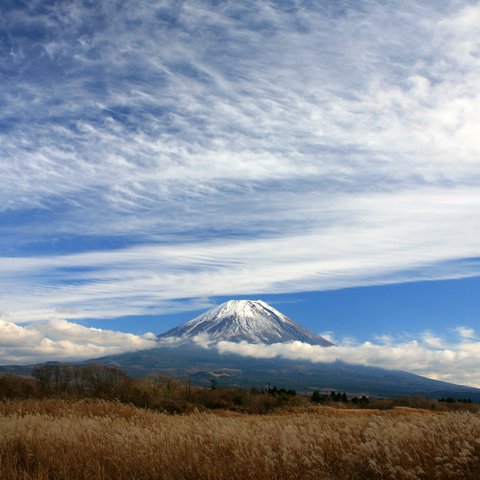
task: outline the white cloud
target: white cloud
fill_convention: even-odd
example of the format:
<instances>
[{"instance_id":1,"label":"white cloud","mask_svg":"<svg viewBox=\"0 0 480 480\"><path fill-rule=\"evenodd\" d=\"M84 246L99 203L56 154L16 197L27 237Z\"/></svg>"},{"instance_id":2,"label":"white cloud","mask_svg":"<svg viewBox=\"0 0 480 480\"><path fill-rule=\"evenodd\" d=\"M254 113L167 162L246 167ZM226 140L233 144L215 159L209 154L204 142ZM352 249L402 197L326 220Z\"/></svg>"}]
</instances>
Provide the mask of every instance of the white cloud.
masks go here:
<instances>
[{"instance_id":1,"label":"white cloud","mask_svg":"<svg viewBox=\"0 0 480 480\"><path fill-rule=\"evenodd\" d=\"M14 322L40 320L59 314L67 319L102 318L150 313L160 313L209 307L205 297L214 296L248 295L334 289L363 285L445 278L460 278L480 274L478 262L463 260L480 256L476 233L480 230L480 220L476 213L480 208L480 196L477 188L465 188L448 190L426 188L389 195L359 195L354 204L349 204L348 199L337 197L338 212L350 210L348 221L307 232L266 238L184 242L174 244L146 245L115 250L72 254L0 259L0 282L4 315Z\"/></svg>"},{"instance_id":2,"label":"white cloud","mask_svg":"<svg viewBox=\"0 0 480 480\"><path fill-rule=\"evenodd\" d=\"M395 339L390 337L385 341L355 343L351 341L341 342L335 346L327 347L315 346L300 342L282 343L272 345L240 343L221 341L213 345L204 338L200 344L206 348L215 348L221 353L231 353L258 358L283 358L301 360L308 360L314 362L333 362L339 360L347 363L380 367L390 369L407 371L431 378L454 383L480 387L480 374L478 370L478 365L480 361L480 343L462 336L456 340L448 342L429 333L420 336L420 339ZM471 335L475 335L471 329L467 329Z\"/></svg>"},{"instance_id":3,"label":"white cloud","mask_svg":"<svg viewBox=\"0 0 480 480\"><path fill-rule=\"evenodd\" d=\"M350 7L348 16L329 12L321 5L295 9L287 14L266 3L245 12L233 2L226 2L222 11L203 2L158 5L123 2L121 10L106 4L96 12L74 1L49 17L30 11L16 14L11 23L45 25L54 40L36 45L52 58L49 73L54 78L46 83L41 73L30 72L16 88L6 86L5 118L17 118L21 136L5 133L2 144L0 205L7 210L39 206L48 210L55 221L49 226L64 232L116 233L120 217L124 233L143 234L148 223L147 236L169 229L177 233L187 224L199 229L204 221L218 223L218 216L208 218L212 208L222 216L220 222L225 229L239 229L232 217L242 215L243 226L263 202L262 189L267 189L276 210L259 214L278 233L285 205L281 200L286 192L302 199L306 186L292 184L294 179L312 181L308 195L325 186L343 192L376 189L372 181L379 182L380 192L400 189L423 182L468 182L479 176L477 132L480 118L475 108L480 92L477 82L479 65L473 54L464 59L459 53L468 41L474 54L479 45L475 30L465 26L465 19L478 15L478 5L438 10L438 4L389 7L373 1L364 9ZM295 203L287 218L324 223L324 216L302 215L301 205ZM100 29L93 21L84 37L77 33L100 14L110 19ZM168 28L160 19L171 15L182 28ZM30 67L34 59L26 53L18 69ZM63 67L53 53L74 60ZM105 86L96 89L93 79Z\"/></svg>"},{"instance_id":4,"label":"white cloud","mask_svg":"<svg viewBox=\"0 0 480 480\"><path fill-rule=\"evenodd\" d=\"M28 364L54 360L61 361L82 360L129 351L154 347L156 344L154 335L150 333L139 335L95 328L91 328L56 318L22 326L0 319L0 364Z\"/></svg>"},{"instance_id":5,"label":"white cloud","mask_svg":"<svg viewBox=\"0 0 480 480\"><path fill-rule=\"evenodd\" d=\"M455 330L460 337L466 340L472 340L476 339L476 334L474 330L474 329L460 326L462 327L457 327Z\"/></svg>"}]
</instances>

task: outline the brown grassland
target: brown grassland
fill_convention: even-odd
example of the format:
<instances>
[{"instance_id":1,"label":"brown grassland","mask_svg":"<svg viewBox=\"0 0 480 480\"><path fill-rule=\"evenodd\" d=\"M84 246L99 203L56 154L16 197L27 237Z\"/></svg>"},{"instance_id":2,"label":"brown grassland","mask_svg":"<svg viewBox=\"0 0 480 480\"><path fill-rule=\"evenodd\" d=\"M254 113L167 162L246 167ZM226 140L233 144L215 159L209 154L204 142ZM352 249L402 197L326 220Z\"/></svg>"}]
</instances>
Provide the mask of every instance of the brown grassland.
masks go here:
<instances>
[{"instance_id":1,"label":"brown grassland","mask_svg":"<svg viewBox=\"0 0 480 480\"><path fill-rule=\"evenodd\" d=\"M480 479L480 414L466 411L434 411L403 407L388 410L343 409L326 406L312 406L288 408L262 415L221 410L174 415L113 401L86 399L75 400L47 398L43 399L13 399L0 402L0 476L1 480L46 479L367 479Z\"/></svg>"}]
</instances>

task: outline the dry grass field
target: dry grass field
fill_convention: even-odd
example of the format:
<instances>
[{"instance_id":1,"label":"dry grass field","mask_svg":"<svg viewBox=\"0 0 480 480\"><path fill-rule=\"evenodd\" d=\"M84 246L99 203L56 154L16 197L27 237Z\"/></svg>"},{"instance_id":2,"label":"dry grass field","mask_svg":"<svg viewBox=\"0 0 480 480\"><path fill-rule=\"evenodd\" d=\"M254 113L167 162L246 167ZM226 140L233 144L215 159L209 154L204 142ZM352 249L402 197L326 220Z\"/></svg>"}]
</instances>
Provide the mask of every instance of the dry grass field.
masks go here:
<instances>
[{"instance_id":1,"label":"dry grass field","mask_svg":"<svg viewBox=\"0 0 480 480\"><path fill-rule=\"evenodd\" d=\"M94 400L71 401L49 399L45 400L13 400L0 403L0 476L1 480L46 479L351 479L480 479L480 415L467 412L434 412L408 408L396 408L388 411L370 410L349 410L318 406L263 415L252 415L221 411L174 415L145 410L119 403Z\"/></svg>"}]
</instances>

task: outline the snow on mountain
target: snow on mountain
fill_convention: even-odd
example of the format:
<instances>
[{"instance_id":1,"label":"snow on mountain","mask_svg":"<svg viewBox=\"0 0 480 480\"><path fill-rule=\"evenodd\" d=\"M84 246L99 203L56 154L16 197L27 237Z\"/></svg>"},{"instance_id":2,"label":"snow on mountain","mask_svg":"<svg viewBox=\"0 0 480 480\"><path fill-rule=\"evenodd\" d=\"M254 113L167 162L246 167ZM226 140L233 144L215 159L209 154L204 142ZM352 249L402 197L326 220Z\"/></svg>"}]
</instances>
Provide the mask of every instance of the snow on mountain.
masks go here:
<instances>
[{"instance_id":1,"label":"snow on mountain","mask_svg":"<svg viewBox=\"0 0 480 480\"><path fill-rule=\"evenodd\" d=\"M314 345L331 346L332 343L295 322L265 302L258 300L230 300L208 311L196 318L157 336L158 339L173 338L185 340L191 340L197 335L206 334L214 341L226 340L235 342L244 341L251 343L263 343L267 344L300 341Z\"/></svg>"}]
</instances>

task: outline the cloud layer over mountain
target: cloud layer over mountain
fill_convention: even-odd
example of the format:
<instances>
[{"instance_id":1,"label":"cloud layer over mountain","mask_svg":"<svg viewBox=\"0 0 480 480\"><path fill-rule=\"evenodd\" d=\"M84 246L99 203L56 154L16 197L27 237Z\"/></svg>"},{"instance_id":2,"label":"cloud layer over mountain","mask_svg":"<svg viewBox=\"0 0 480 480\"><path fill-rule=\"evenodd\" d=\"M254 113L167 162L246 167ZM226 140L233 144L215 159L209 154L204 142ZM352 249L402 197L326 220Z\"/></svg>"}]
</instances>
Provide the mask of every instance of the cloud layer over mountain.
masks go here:
<instances>
[{"instance_id":1,"label":"cloud layer over mountain","mask_svg":"<svg viewBox=\"0 0 480 480\"><path fill-rule=\"evenodd\" d=\"M332 347L322 347L300 342L268 345L259 344L237 343L223 341L210 345L206 339L198 339L198 343L209 348L215 348L221 353L232 353L259 358L272 358L276 357L317 362L333 362L339 360L347 363L373 366L390 369L407 371L434 379L460 384L480 387L480 375L478 371L478 365L480 361L480 344L478 336L472 330L459 328L456 339L448 341L429 332L425 332L420 339L385 338L361 343L350 340L344 341Z\"/></svg>"}]
</instances>

